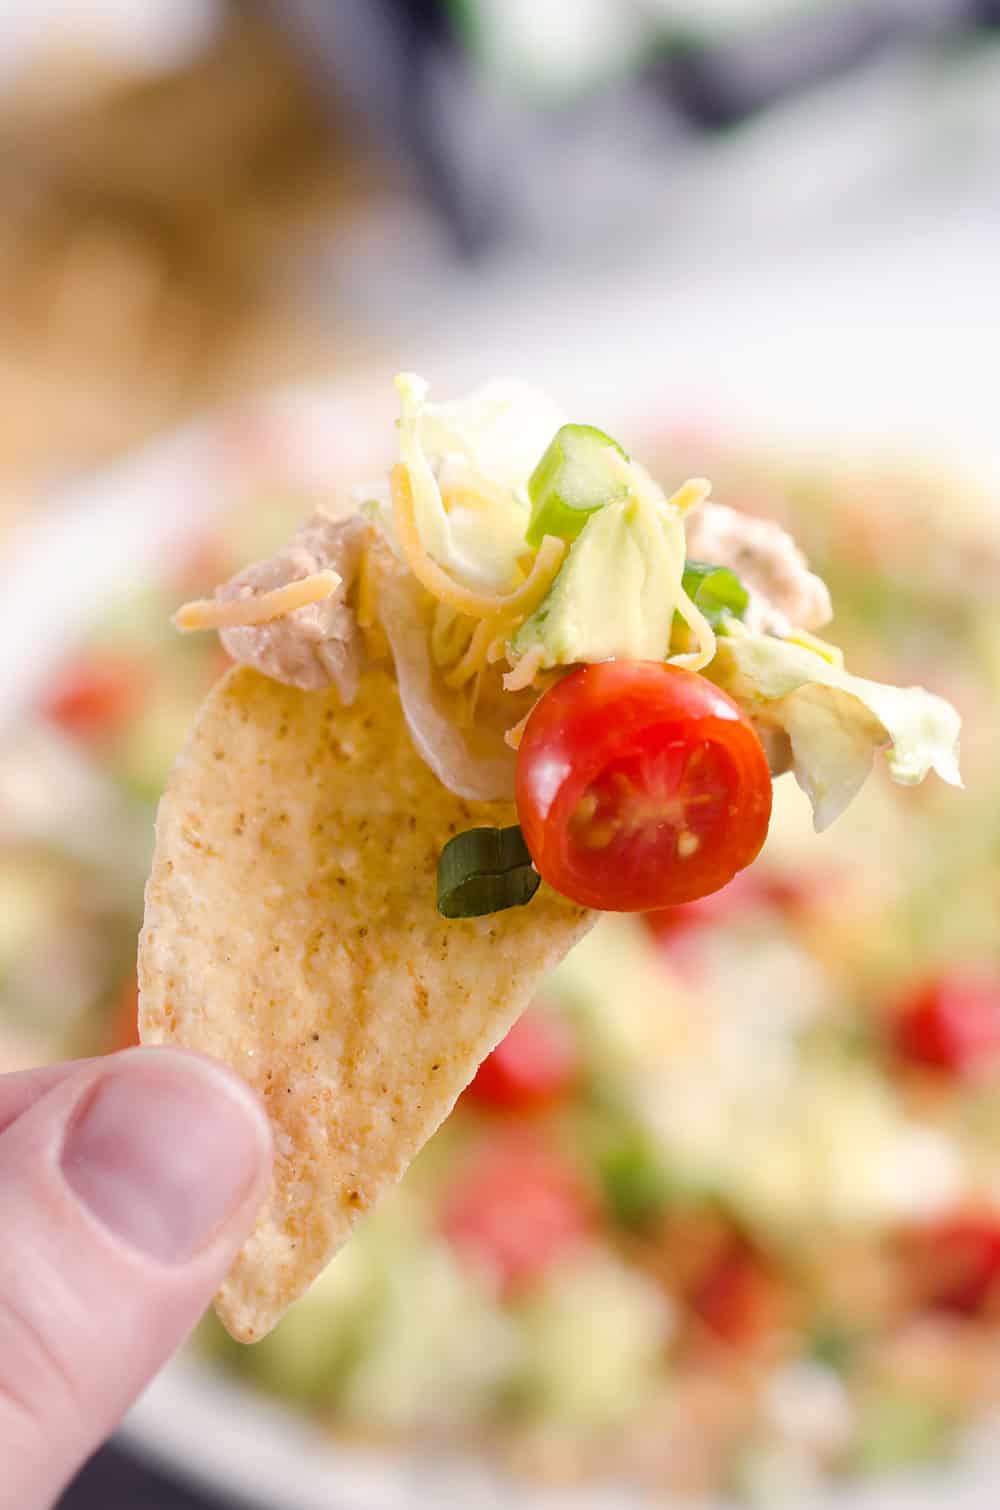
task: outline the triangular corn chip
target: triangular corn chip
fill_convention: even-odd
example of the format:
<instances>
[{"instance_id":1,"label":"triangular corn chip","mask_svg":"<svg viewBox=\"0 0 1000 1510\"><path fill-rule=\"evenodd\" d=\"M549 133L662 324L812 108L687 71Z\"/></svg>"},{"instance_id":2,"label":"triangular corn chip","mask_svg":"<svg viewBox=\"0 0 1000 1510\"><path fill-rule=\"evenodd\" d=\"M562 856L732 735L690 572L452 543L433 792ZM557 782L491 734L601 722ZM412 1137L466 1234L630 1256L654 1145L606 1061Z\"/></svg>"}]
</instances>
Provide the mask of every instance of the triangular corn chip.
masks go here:
<instances>
[{"instance_id":1,"label":"triangular corn chip","mask_svg":"<svg viewBox=\"0 0 1000 1510\"><path fill-rule=\"evenodd\" d=\"M325 1266L357 1220L400 1175L447 1114L479 1063L525 1007L542 979L589 926L592 916L542 886L531 905L476 919L446 920L436 910L436 865L443 843L463 828L516 821L511 805L466 802L447 791L413 750L401 713L395 681L384 671L367 674L354 705L343 708L335 692L302 692L241 668L228 674L205 703L161 805L139 957L142 1040L194 1048L228 1062L261 1094L272 1122L277 1153L270 1192L254 1229L216 1300L217 1312L234 1338L249 1342L264 1336Z\"/></svg>"}]
</instances>

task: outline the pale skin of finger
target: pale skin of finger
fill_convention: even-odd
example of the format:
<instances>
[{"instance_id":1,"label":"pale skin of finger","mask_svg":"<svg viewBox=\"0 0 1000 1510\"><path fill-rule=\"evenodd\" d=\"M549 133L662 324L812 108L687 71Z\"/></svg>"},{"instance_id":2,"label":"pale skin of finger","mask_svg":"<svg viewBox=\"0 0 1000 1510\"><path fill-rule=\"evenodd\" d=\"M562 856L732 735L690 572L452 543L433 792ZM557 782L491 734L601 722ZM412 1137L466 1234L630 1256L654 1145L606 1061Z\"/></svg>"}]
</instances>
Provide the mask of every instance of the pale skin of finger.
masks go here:
<instances>
[{"instance_id":1,"label":"pale skin of finger","mask_svg":"<svg viewBox=\"0 0 1000 1510\"><path fill-rule=\"evenodd\" d=\"M81 1060L67 1063L60 1063L0 1076L0 1135L18 1117L49 1091L86 1067L100 1060Z\"/></svg>"},{"instance_id":2,"label":"pale skin of finger","mask_svg":"<svg viewBox=\"0 0 1000 1510\"><path fill-rule=\"evenodd\" d=\"M0 1208L3 1214L0 1280L0 1508L46 1510L196 1323L251 1227L266 1187L272 1149L267 1119L250 1090L227 1070L200 1055L150 1048L0 1079Z\"/></svg>"}]
</instances>

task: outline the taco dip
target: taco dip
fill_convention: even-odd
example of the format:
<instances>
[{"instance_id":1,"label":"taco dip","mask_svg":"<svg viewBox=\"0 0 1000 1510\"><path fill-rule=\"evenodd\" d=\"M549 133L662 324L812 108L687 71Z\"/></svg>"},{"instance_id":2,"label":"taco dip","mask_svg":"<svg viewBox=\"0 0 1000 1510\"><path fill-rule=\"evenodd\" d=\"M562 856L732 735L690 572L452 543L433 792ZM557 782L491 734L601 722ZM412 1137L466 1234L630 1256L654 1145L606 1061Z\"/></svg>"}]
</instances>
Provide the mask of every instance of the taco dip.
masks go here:
<instances>
[{"instance_id":1,"label":"taco dip","mask_svg":"<svg viewBox=\"0 0 1000 1510\"><path fill-rule=\"evenodd\" d=\"M835 620L806 632L842 649L851 672L885 685L924 685L962 710L964 793L935 780L907 790L880 767L829 832L815 836L810 803L789 773L776 783L768 839L759 858L707 898L642 915L605 916L540 985L397 1189L359 1222L349 1243L267 1338L247 1349L207 1322L197 1345L205 1358L302 1410L337 1438L374 1443L392 1454L412 1444L470 1449L519 1476L563 1482L635 1481L661 1494L803 1499L823 1479L865 1475L942 1458L993 1404L1000 1238L996 1191L1000 1160L994 1113L1000 992L992 922L1000 892L991 743L997 705L996 559L959 481L826 465L793 469L772 458L622 434L668 498L690 476L710 475L718 505L789 531L832 596ZM96 779L142 834L200 702L228 671L214 634L176 635L169 616L255 560L270 560L315 501L282 485L279 468L268 487L140 590L124 594L39 697L37 729ZM126 950L109 949L87 988L91 1008L67 1034L75 1048L109 1047L135 1036L135 992ZM471 920L438 912L437 870L450 816L411 881L428 887L435 928L485 929L517 916L533 931L547 881L528 902ZM359 475L341 477L320 506L339 516ZM672 619L673 655L698 654ZM134 930L142 908L135 879L128 900Z\"/></svg>"}]
</instances>

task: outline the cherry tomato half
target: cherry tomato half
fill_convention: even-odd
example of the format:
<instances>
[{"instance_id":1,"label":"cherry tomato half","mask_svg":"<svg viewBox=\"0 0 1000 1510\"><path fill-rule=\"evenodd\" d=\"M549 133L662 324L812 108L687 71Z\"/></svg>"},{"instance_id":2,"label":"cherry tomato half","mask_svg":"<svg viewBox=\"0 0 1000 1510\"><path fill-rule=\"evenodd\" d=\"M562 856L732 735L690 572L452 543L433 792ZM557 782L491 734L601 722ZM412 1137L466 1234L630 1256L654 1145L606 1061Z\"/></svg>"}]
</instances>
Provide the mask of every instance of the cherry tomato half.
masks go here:
<instances>
[{"instance_id":1,"label":"cherry tomato half","mask_svg":"<svg viewBox=\"0 0 1000 1510\"><path fill-rule=\"evenodd\" d=\"M583 666L546 691L532 710L519 747L515 798L523 835L537 870L556 890L579 904L607 911L646 911L687 902L718 890L757 856L766 836L772 804L771 778L764 749L751 724L730 697L700 675L657 662L611 661Z\"/></svg>"},{"instance_id":2,"label":"cherry tomato half","mask_svg":"<svg viewBox=\"0 0 1000 1510\"><path fill-rule=\"evenodd\" d=\"M550 1105L571 1089L577 1077L580 1063L570 1025L553 1013L530 1008L515 1024L479 1068L466 1093L472 1101L493 1109L513 1112L533 1110Z\"/></svg>"}]
</instances>

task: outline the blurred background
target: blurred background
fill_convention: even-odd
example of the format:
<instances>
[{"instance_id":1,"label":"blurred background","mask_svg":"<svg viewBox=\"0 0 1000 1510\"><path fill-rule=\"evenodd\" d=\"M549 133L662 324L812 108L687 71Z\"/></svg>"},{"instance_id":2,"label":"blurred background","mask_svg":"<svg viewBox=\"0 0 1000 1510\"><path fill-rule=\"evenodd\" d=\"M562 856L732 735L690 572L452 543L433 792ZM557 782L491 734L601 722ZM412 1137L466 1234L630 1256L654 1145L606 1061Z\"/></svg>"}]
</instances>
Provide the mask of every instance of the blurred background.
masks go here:
<instances>
[{"instance_id":1,"label":"blurred background","mask_svg":"<svg viewBox=\"0 0 1000 1510\"><path fill-rule=\"evenodd\" d=\"M239 1351L209 1323L69 1493L65 1504L417 1510L432 1506L829 1505L835 1510L982 1507L1000 1494L1000 788L993 743L1000 715L1000 385L1000 8L995 0L436 0L41 0L6 17L0 40L0 926L0 1069L134 1041L134 952L155 803L194 709L223 666L214 642L171 636L170 611L273 545L318 498L338 499L392 454L393 371L415 367L442 397L501 373L548 386L573 417L609 428L664 480L707 473L719 499L786 522L834 590L834 637L863 674L929 685L961 706L967 790L896 791L877 780L833 833L815 840L797 792L780 783L777 818L761 865L710 902L651 920L603 924L490 1061L402 1187L270 1340Z\"/></svg>"}]
</instances>

